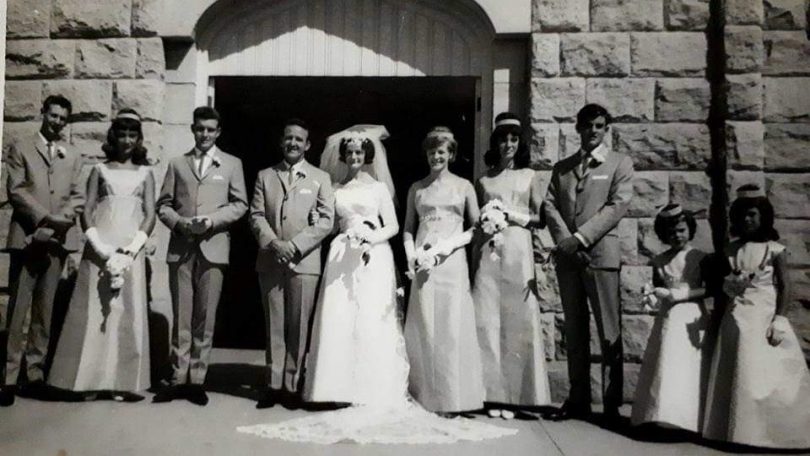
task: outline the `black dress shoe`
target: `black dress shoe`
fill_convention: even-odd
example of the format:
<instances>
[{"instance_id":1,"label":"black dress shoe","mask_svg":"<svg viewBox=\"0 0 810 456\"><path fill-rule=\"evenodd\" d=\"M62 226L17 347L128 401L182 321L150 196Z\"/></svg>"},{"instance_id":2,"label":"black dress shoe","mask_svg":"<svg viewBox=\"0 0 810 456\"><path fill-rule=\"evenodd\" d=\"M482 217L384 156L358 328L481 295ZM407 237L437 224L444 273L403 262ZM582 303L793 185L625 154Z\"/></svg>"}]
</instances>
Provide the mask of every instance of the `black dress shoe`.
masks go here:
<instances>
[{"instance_id":1,"label":"black dress shoe","mask_svg":"<svg viewBox=\"0 0 810 456\"><path fill-rule=\"evenodd\" d=\"M298 410L303 406L303 402L301 398L298 393L287 392L285 390L283 393L281 404L285 409L290 410Z\"/></svg>"},{"instance_id":2,"label":"black dress shoe","mask_svg":"<svg viewBox=\"0 0 810 456\"><path fill-rule=\"evenodd\" d=\"M45 400L49 399L49 392L48 385L42 380L39 380L21 385L18 389L17 394L18 396L28 398L41 400Z\"/></svg>"},{"instance_id":3,"label":"black dress shoe","mask_svg":"<svg viewBox=\"0 0 810 456\"><path fill-rule=\"evenodd\" d=\"M576 405L566 402L557 410L543 414L543 418L550 421L564 421L572 419L586 419L590 418L592 413L589 406L582 406Z\"/></svg>"},{"instance_id":4,"label":"black dress shoe","mask_svg":"<svg viewBox=\"0 0 810 456\"><path fill-rule=\"evenodd\" d=\"M264 394L258 401L256 405L256 409L264 409L271 408L280 402L280 397L279 392L274 390L268 389Z\"/></svg>"},{"instance_id":5,"label":"black dress shoe","mask_svg":"<svg viewBox=\"0 0 810 456\"><path fill-rule=\"evenodd\" d=\"M201 385L193 384L187 386L186 399L190 402L196 405L201 406L205 406L209 403L209 398Z\"/></svg>"},{"instance_id":6,"label":"black dress shoe","mask_svg":"<svg viewBox=\"0 0 810 456\"><path fill-rule=\"evenodd\" d=\"M174 385L170 385L160 389L153 397L152 402L155 403L167 403L179 398L180 397L179 392L178 386Z\"/></svg>"},{"instance_id":7,"label":"black dress shoe","mask_svg":"<svg viewBox=\"0 0 810 456\"><path fill-rule=\"evenodd\" d=\"M0 407L5 407L13 405L14 401L15 401L14 394L4 389L0 389Z\"/></svg>"}]
</instances>

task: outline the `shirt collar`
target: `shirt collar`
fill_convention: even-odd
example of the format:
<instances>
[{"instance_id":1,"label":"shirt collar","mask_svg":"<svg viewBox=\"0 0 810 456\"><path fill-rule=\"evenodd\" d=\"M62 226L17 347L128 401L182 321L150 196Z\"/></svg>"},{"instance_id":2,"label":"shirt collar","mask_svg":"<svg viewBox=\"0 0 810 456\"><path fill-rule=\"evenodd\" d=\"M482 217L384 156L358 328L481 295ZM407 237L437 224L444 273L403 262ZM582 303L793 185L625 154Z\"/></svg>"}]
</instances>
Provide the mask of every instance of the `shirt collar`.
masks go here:
<instances>
[{"instance_id":1,"label":"shirt collar","mask_svg":"<svg viewBox=\"0 0 810 456\"><path fill-rule=\"evenodd\" d=\"M293 165L291 165L287 162L283 160L283 165L284 169L288 171L293 172L297 175L306 176L303 163L306 161L302 159Z\"/></svg>"},{"instance_id":2,"label":"shirt collar","mask_svg":"<svg viewBox=\"0 0 810 456\"><path fill-rule=\"evenodd\" d=\"M192 151L192 155L196 158L205 157L205 156L209 157L212 161L212 163L218 166L220 162L219 158L216 156L217 148L216 146L212 146L208 151L204 152L200 151L196 146Z\"/></svg>"},{"instance_id":3,"label":"shirt collar","mask_svg":"<svg viewBox=\"0 0 810 456\"><path fill-rule=\"evenodd\" d=\"M57 141L51 141L47 140L41 132L38 132L38 135L46 149L49 143L54 144L54 149L56 153L59 158L64 158L66 154L66 150L63 146L59 145Z\"/></svg>"},{"instance_id":4,"label":"shirt collar","mask_svg":"<svg viewBox=\"0 0 810 456\"><path fill-rule=\"evenodd\" d=\"M594 149L589 153L584 150L585 149L580 149L580 153L583 158L589 156L598 163L604 162L608 153L607 147L602 143Z\"/></svg>"}]
</instances>

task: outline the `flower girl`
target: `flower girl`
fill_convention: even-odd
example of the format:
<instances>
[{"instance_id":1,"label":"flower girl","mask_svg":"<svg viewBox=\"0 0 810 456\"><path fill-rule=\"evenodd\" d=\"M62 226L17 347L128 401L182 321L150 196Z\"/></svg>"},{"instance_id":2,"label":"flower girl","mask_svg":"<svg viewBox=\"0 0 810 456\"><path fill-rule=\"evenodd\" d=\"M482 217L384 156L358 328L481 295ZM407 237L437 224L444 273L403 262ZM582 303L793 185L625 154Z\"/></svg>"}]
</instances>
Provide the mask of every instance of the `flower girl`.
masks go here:
<instances>
[{"instance_id":1,"label":"flower girl","mask_svg":"<svg viewBox=\"0 0 810 456\"><path fill-rule=\"evenodd\" d=\"M702 408L702 397L705 374L707 316L702 300L705 294L703 277L707 269L705 265L707 257L705 253L691 246L690 241L695 237L696 223L693 214L676 204L670 204L662 209L655 219L654 230L659 239L671 247L652 260L654 274L652 287L644 291L646 305L657 309L658 313L645 352L632 410L632 424L651 423L696 432L700 431Z\"/></svg>"},{"instance_id":2,"label":"flower girl","mask_svg":"<svg viewBox=\"0 0 810 456\"><path fill-rule=\"evenodd\" d=\"M727 298L727 305L720 325L709 378L703 432L705 438L761 447L784 448L810 448L810 373L797 338L785 314L790 300L790 280L787 269L789 252L778 242L779 236L774 227L774 210L764 192L756 185L743 185L730 209L730 233L737 238L725 251L726 267L723 291Z\"/></svg>"}]
</instances>

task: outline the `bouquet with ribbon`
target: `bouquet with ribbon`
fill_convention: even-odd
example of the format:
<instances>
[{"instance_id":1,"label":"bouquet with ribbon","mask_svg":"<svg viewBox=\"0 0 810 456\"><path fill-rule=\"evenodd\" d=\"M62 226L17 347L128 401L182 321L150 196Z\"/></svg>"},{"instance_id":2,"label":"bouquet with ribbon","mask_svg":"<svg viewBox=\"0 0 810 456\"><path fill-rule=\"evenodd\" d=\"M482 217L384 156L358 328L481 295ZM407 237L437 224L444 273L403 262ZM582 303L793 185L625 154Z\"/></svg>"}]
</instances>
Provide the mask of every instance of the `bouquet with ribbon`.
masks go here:
<instances>
[{"instance_id":1,"label":"bouquet with ribbon","mask_svg":"<svg viewBox=\"0 0 810 456\"><path fill-rule=\"evenodd\" d=\"M125 282L124 275L131 266L133 261L133 257L123 253L116 252L111 255L106 262L103 273L109 280L111 290L116 293L122 288Z\"/></svg>"},{"instance_id":2,"label":"bouquet with ribbon","mask_svg":"<svg viewBox=\"0 0 810 456\"><path fill-rule=\"evenodd\" d=\"M488 238L487 243L490 248L490 259L494 261L500 258L498 254L498 249L503 243L503 231L508 225L504 204L498 199L493 199L486 203L482 209L479 219L479 228Z\"/></svg>"}]
</instances>

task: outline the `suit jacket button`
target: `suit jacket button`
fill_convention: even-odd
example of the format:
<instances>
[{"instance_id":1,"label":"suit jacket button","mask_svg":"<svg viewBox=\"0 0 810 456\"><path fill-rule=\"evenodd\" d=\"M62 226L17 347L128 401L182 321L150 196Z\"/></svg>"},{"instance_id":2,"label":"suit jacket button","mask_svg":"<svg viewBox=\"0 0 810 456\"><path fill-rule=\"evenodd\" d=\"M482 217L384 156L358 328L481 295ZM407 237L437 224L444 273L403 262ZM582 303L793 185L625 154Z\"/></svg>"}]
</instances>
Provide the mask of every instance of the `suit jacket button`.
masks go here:
<instances>
[{"instance_id":1,"label":"suit jacket button","mask_svg":"<svg viewBox=\"0 0 810 456\"><path fill-rule=\"evenodd\" d=\"M286 220L288 218L286 216L282 216L282 220Z\"/></svg>"}]
</instances>

